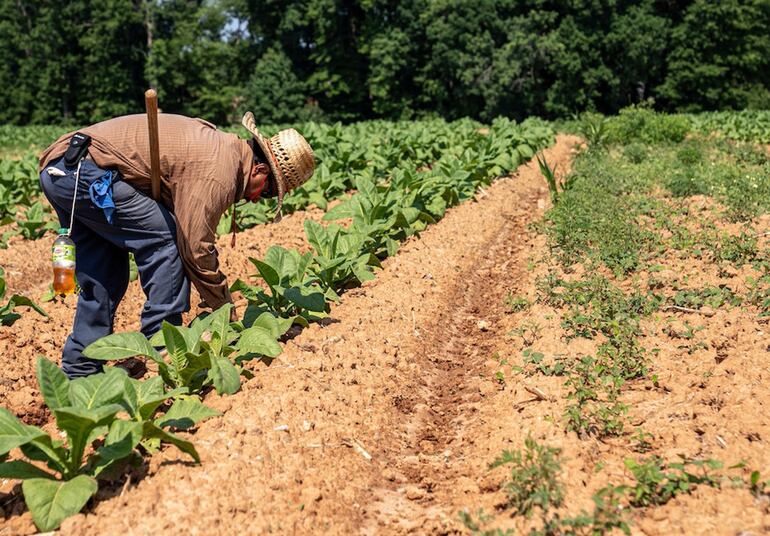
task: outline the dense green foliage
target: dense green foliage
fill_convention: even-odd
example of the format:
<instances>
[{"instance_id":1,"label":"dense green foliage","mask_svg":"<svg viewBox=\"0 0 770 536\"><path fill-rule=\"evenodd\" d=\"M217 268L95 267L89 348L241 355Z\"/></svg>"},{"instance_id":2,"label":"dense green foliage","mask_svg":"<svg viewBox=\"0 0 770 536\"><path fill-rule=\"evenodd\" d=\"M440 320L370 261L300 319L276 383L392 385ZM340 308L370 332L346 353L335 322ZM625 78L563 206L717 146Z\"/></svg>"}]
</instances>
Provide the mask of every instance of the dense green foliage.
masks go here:
<instances>
[{"instance_id":1,"label":"dense green foliage","mask_svg":"<svg viewBox=\"0 0 770 536\"><path fill-rule=\"evenodd\" d=\"M18 124L56 122L87 123L126 113L143 111L142 92L148 85L158 88L163 110L201 116L220 123L233 121L245 108L253 108L264 121L291 121L323 118L349 120L378 117L403 118L436 113L451 119L466 116L487 120L499 115L517 118L533 115L553 117L588 110L611 113L652 96L661 109L689 111L770 106L770 4L764 0L708 0L576 2L488 0L475 1L419 0L392 2L381 0L110 0L106 1L0 0L0 115L0 121Z\"/></svg>"}]
</instances>

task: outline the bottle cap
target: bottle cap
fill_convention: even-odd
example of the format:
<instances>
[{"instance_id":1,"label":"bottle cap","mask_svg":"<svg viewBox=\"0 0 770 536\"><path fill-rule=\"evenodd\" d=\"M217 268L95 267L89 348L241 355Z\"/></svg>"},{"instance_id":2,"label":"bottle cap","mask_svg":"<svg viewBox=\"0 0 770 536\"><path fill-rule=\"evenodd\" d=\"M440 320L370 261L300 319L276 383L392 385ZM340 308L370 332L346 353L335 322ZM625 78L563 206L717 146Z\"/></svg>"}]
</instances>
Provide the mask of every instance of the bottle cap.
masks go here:
<instances>
[{"instance_id":1,"label":"bottle cap","mask_svg":"<svg viewBox=\"0 0 770 536\"><path fill-rule=\"evenodd\" d=\"M60 235L66 235L69 233L69 229L67 228L61 227L63 228L59 228L58 233Z\"/></svg>"}]
</instances>

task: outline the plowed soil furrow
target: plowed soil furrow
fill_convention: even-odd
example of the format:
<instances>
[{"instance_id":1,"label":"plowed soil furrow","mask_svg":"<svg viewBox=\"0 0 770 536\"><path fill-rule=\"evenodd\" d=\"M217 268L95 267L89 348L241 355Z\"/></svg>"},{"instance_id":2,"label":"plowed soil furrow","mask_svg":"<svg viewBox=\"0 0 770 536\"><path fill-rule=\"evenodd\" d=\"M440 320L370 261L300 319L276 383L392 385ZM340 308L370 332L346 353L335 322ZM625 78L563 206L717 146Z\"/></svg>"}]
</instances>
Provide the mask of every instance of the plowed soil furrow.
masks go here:
<instances>
[{"instance_id":1,"label":"plowed soil furrow","mask_svg":"<svg viewBox=\"0 0 770 536\"><path fill-rule=\"evenodd\" d=\"M254 378L235 396L221 398L212 394L205 401L225 413L202 424L193 437L203 462L195 466L171 448L151 457L146 468L122 490L101 492L96 506L66 521L61 530L66 534L152 534L369 533L444 532L454 521L459 502L453 495L472 475L463 459L465 447L473 443L473 419L490 383L473 380L487 357L487 339L493 337L503 289L522 267L515 248L526 223L542 215L543 180L533 166L523 167L510 179L498 181L474 200L449 211L445 218L418 237L407 242L396 256L386 261L376 280L347 292L325 325L314 324L285 345L284 354L270 364L257 364ZM291 233L284 235L279 225L247 231L239 237L239 249L223 255L233 278L249 274L247 257L261 254L271 243L291 242ZM566 168L575 138L563 137L547 152L549 161ZM8 519L4 532L13 533L32 530L28 513ZM294 215L286 232L297 233L303 214Z\"/></svg>"},{"instance_id":2,"label":"plowed soil furrow","mask_svg":"<svg viewBox=\"0 0 770 536\"><path fill-rule=\"evenodd\" d=\"M384 526L395 532L445 533L457 530L457 510L463 506L456 503L454 495L471 481L462 468L467 444L473 441L471 421L477 416L477 405L489 392L484 390L478 376L486 372L485 363L494 352L495 344L503 335L498 327L504 311L503 300L505 292L521 276L527 256L520 254L525 227L537 213L536 207L543 193L534 181L516 197L518 202L500 212L499 226L485 242L474 249L472 264L459 275L446 307L430 325L424 327L418 344L420 375L424 380L407 416L404 438L392 447L388 462L394 470L384 472L387 479L404 481L377 489L366 533L381 533Z\"/></svg>"}]
</instances>

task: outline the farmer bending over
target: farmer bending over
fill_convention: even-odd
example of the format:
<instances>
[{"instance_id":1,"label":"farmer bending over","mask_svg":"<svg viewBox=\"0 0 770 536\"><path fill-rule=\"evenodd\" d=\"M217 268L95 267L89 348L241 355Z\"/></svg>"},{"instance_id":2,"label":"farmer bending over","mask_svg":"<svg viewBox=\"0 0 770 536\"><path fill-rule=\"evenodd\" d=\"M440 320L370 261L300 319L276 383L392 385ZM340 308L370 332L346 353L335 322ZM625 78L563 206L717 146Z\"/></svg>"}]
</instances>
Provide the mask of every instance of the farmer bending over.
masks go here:
<instances>
[{"instance_id":1,"label":"farmer bending over","mask_svg":"<svg viewBox=\"0 0 770 536\"><path fill-rule=\"evenodd\" d=\"M81 162L71 235L76 245L76 276L80 289L73 329L63 349L62 368L71 379L101 372L101 362L82 357L84 347L112 332L115 312L129 283L129 252L134 254L141 284L147 299L141 314L141 331L148 338L160 329L163 320L180 326L183 313L189 310L190 280L196 286L204 305L214 310L232 301L225 275L220 271L215 241L217 224L229 206L243 199L254 201L261 197L278 197L278 217L285 193L309 180L314 170L314 158L310 145L296 130L287 129L268 139L258 132L252 112L245 113L243 124L253 137L247 141L220 131L207 121L168 114L159 114L161 197L160 203L148 196L151 186L147 116L143 114L118 117L78 131L92 138ZM74 133L64 135L45 151L40 160L40 182L63 227L69 225L78 164L66 165L64 157Z\"/></svg>"}]
</instances>

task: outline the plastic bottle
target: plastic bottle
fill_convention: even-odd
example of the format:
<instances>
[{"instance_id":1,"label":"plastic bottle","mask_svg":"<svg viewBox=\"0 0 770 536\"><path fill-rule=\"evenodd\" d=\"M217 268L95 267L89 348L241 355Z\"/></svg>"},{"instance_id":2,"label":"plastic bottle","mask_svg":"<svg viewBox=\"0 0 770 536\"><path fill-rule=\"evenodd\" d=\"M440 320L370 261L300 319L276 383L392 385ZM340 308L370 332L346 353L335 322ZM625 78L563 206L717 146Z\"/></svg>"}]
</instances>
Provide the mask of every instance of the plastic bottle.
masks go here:
<instances>
[{"instance_id":1,"label":"plastic bottle","mask_svg":"<svg viewBox=\"0 0 770 536\"><path fill-rule=\"evenodd\" d=\"M59 235L53 243L52 254L53 276L53 289L55 294L60 295L68 295L74 293L76 285L75 278L75 243L68 235L68 228L61 228L58 232Z\"/></svg>"}]
</instances>

